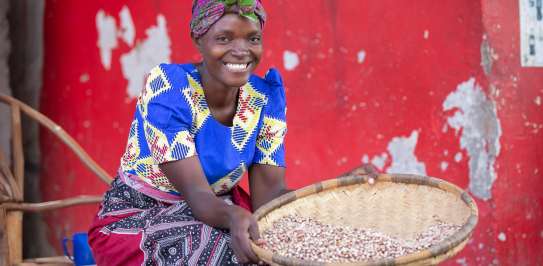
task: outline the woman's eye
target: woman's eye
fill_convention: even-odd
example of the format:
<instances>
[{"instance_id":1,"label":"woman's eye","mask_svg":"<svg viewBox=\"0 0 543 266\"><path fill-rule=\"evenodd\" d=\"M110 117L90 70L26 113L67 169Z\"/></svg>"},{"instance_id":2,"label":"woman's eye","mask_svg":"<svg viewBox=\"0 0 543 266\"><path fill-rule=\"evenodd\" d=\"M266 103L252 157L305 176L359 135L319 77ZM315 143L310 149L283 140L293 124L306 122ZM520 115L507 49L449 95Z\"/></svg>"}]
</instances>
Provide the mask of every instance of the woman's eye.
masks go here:
<instances>
[{"instance_id":1,"label":"woman's eye","mask_svg":"<svg viewBox=\"0 0 543 266\"><path fill-rule=\"evenodd\" d=\"M221 37L218 37L215 39L219 42L228 42L229 40L228 38L224 36L219 36Z\"/></svg>"},{"instance_id":2,"label":"woman's eye","mask_svg":"<svg viewBox=\"0 0 543 266\"><path fill-rule=\"evenodd\" d=\"M257 43L257 44L261 42L261 37L251 37L250 40L252 43Z\"/></svg>"}]
</instances>

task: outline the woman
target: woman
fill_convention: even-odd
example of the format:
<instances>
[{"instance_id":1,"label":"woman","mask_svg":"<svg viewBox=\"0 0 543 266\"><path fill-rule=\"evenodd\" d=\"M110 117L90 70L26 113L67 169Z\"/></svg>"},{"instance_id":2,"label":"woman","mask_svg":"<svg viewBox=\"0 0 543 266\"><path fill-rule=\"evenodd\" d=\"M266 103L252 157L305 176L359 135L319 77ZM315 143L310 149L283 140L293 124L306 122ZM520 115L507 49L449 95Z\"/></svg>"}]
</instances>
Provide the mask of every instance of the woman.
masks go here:
<instances>
[{"instance_id":1,"label":"woman","mask_svg":"<svg viewBox=\"0 0 543 266\"><path fill-rule=\"evenodd\" d=\"M287 191L284 181L285 163L283 142L286 131L285 114L285 94L281 78L276 70L270 69L264 79L251 74L260 62L262 51L262 28L267 17L259 0L194 0L191 24L192 40L204 59L198 64L161 64L150 71L144 88L138 99L125 153L122 158L118 177L113 182L89 231L89 241L98 265L233 265L259 261L249 245L251 240L260 241L257 224L250 211ZM248 169L251 194L250 198L236 185Z\"/></svg>"}]
</instances>

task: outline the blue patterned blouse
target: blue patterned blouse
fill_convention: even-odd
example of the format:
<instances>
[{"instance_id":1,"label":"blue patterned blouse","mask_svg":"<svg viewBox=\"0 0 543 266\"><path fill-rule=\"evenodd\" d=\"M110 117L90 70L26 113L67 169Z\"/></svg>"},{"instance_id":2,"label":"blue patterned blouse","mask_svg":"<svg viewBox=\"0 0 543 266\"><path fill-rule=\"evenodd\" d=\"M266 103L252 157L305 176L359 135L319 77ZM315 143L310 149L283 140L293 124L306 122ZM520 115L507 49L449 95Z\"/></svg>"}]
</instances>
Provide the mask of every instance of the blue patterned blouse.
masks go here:
<instances>
[{"instance_id":1,"label":"blue patterned blouse","mask_svg":"<svg viewBox=\"0 0 543 266\"><path fill-rule=\"evenodd\" d=\"M213 118L207 105L197 69L193 64L161 64L150 71L145 87L138 98L135 117L132 123L125 152L121 159L120 176L128 184L142 192L166 200L175 200L179 198L179 194L158 167L161 163L178 160L197 155L199 159L208 182L217 195L224 194L237 184L247 169L254 163L285 167L284 140L286 132L286 105L284 88L279 73L274 69L270 69L264 79L252 74L248 83L240 88L236 113L231 127L225 126Z\"/></svg>"}]
</instances>

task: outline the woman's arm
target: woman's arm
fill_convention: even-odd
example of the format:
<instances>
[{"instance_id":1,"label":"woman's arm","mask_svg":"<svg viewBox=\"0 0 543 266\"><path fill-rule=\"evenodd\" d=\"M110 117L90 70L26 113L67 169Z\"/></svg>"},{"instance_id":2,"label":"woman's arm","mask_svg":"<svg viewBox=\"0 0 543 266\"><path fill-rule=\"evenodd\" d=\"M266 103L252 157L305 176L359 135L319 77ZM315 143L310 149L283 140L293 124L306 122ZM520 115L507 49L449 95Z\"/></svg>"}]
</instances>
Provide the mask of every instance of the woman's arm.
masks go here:
<instances>
[{"instance_id":1,"label":"woman's arm","mask_svg":"<svg viewBox=\"0 0 543 266\"><path fill-rule=\"evenodd\" d=\"M259 164L254 164L250 169L249 176L249 180L253 210L257 209L261 206L275 198L293 190L291 190L286 188L284 179L285 177L285 168L276 166ZM373 185L379 174L379 172L376 167L370 164L365 164L356 169L354 173L369 175L369 181L370 185Z\"/></svg>"},{"instance_id":2,"label":"woman's arm","mask_svg":"<svg viewBox=\"0 0 543 266\"><path fill-rule=\"evenodd\" d=\"M257 209L264 204L283 194L292 191L287 189L285 183L285 168L276 166L260 164L253 164L249 170L249 180L251 199L253 210Z\"/></svg>"},{"instance_id":3,"label":"woman's arm","mask_svg":"<svg viewBox=\"0 0 543 266\"><path fill-rule=\"evenodd\" d=\"M215 196L206 179L197 156L194 156L181 160L160 164L159 167L168 178L173 185L183 196L191 208L195 218L210 226L229 229L231 234L231 240L232 248L238 259L242 263L251 262L258 262L258 258L251 249L249 237L255 241L260 238L257 223L251 213L240 207L233 205L229 205L222 200Z\"/></svg>"}]
</instances>

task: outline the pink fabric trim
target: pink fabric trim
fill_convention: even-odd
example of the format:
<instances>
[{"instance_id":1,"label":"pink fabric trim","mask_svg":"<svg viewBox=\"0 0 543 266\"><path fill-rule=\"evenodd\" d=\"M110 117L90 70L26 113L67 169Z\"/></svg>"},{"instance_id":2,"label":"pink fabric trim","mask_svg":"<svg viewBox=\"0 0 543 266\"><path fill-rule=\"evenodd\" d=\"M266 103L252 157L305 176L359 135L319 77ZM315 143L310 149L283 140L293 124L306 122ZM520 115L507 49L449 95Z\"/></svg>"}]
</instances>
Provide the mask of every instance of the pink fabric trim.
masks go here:
<instances>
[{"instance_id":1,"label":"pink fabric trim","mask_svg":"<svg viewBox=\"0 0 543 266\"><path fill-rule=\"evenodd\" d=\"M165 192L158 190L150 185L144 181L138 176L123 172L120 168L118 173L121 180L126 184L132 188L144 194L157 200L169 203L174 203L179 201L183 199L181 196L175 195Z\"/></svg>"}]
</instances>

